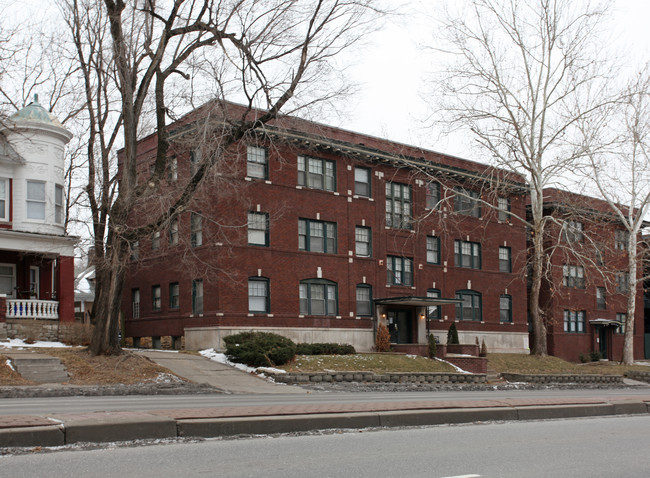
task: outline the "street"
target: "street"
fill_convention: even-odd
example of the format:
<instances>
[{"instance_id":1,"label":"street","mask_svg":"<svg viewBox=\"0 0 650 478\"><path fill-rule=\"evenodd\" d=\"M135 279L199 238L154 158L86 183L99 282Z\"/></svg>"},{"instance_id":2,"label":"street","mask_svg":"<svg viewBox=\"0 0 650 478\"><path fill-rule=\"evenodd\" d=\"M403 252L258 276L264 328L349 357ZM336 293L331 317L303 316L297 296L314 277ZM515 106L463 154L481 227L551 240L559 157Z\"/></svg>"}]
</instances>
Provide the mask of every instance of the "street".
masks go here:
<instances>
[{"instance_id":1,"label":"street","mask_svg":"<svg viewBox=\"0 0 650 478\"><path fill-rule=\"evenodd\" d=\"M62 476L151 477L182 476L263 477L366 477L389 476L420 477L608 477L646 477L650 468L650 455L646 452L650 446L650 417L644 416L615 417L522 422L489 423L454 426L347 432L316 435L265 437L132 447L107 447L95 450L71 450L0 457L1 475L15 477Z\"/></svg>"}]
</instances>

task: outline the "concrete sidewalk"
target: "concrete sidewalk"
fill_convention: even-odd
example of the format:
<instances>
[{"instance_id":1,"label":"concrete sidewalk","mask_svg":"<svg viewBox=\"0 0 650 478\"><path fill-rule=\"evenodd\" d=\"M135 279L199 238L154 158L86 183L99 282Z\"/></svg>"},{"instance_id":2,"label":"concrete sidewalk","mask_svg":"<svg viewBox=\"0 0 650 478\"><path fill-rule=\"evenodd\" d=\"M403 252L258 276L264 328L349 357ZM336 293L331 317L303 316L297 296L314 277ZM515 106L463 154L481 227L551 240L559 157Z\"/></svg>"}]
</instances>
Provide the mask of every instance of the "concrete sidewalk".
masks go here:
<instances>
[{"instance_id":1,"label":"concrete sidewalk","mask_svg":"<svg viewBox=\"0 0 650 478\"><path fill-rule=\"evenodd\" d=\"M351 429L468 423L480 421L527 420L620 415L648 415L650 411L650 395L644 396L610 398L528 399L396 402L392 403L341 403L263 406L254 406L161 410L142 412L99 412L74 414L0 416L0 447L62 446L78 443L95 443L185 437L213 437L300 432L327 429Z\"/></svg>"},{"instance_id":2,"label":"concrete sidewalk","mask_svg":"<svg viewBox=\"0 0 650 478\"><path fill-rule=\"evenodd\" d=\"M199 355L142 349L133 351L146 357L168 369L177 375L197 383L204 383L228 393L239 393L272 394L278 393L285 394L291 393L302 394L308 393L297 386L273 383L235 368L209 359Z\"/></svg>"}]
</instances>

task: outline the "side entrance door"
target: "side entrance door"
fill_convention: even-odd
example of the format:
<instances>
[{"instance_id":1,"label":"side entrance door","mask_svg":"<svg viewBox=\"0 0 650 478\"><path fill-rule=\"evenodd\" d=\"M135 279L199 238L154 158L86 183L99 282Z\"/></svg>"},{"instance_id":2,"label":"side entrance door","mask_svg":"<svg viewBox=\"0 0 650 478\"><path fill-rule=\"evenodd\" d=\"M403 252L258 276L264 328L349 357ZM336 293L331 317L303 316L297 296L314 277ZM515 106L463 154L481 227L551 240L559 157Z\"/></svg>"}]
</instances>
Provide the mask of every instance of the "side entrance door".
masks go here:
<instances>
[{"instance_id":1,"label":"side entrance door","mask_svg":"<svg viewBox=\"0 0 650 478\"><path fill-rule=\"evenodd\" d=\"M409 344L414 343L413 330L413 320L411 311L407 310L401 310L391 310L387 311L387 317L391 339L391 343L402 344Z\"/></svg>"}]
</instances>

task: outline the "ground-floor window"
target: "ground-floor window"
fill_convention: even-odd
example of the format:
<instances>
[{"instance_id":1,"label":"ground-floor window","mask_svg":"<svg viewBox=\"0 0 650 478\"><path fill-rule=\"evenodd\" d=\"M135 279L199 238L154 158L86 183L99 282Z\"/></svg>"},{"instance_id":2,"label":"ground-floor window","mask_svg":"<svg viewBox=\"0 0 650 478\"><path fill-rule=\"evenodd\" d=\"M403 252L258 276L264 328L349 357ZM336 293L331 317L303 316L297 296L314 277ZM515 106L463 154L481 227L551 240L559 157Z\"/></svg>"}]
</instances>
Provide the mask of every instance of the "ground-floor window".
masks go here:
<instances>
[{"instance_id":1,"label":"ground-floor window","mask_svg":"<svg viewBox=\"0 0 650 478\"><path fill-rule=\"evenodd\" d=\"M357 316L372 316L372 291L371 286L364 284L359 284L356 288L356 300Z\"/></svg>"},{"instance_id":2,"label":"ground-floor window","mask_svg":"<svg viewBox=\"0 0 650 478\"><path fill-rule=\"evenodd\" d=\"M565 310L564 313L564 332L571 333L585 333L585 311Z\"/></svg>"},{"instance_id":3,"label":"ground-floor window","mask_svg":"<svg viewBox=\"0 0 650 478\"><path fill-rule=\"evenodd\" d=\"M509 295L500 295L500 322L505 323L512 322L512 297Z\"/></svg>"},{"instance_id":4,"label":"ground-floor window","mask_svg":"<svg viewBox=\"0 0 650 478\"><path fill-rule=\"evenodd\" d=\"M338 314L337 284L331 281L319 279L311 280L301 281L299 288L300 306L300 314L305 315L327 315L334 316Z\"/></svg>"},{"instance_id":5,"label":"ground-floor window","mask_svg":"<svg viewBox=\"0 0 650 478\"><path fill-rule=\"evenodd\" d=\"M200 279L196 279L192 281L192 314L197 315L203 314L203 281Z\"/></svg>"},{"instance_id":6,"label":"ground-floor window","mask_svg":"<svg viewBox=\"0 0 650 478\"><path fill-rule=\"evenodd\" d=\"M462 302L456 304L456 320L475 321L482 321L482 298L480 293L472 290L462 290L456 292L456 298L462 300Z\"/></svg>"},{"instance_id":7,"label":"ground-floor window","mask_svg":"<svg viewBox=\"0 0 650 478\"><path fill-rule=\"evenodd\" d=\"M16 281L15 266L14 264L0 264L0 294L6 294L7 297L14 297L14 291Z\"/></svg>"},{"instance_id":8,"label":"ground-floor window","mask_svg":"<svg viewBox=\"0 0 650 478\"><path fill-rule=\"evenodd\" d=\"M248 283L249 313L268 313L270 309L269 306L269 284L268 279L259 277L249 278Z\"/></svg>"},{"instance_id":9,"label":"ground-floor window","mask_svg":"<svg viewBox=\"0 0 650 478\"><path fill-rule=\"evenodd\" d=\"M617 313L616 315L616 319L617 321L622 323L622 325L616 328L617 333L624 334L625 332L625 326L627 318L627 314L625 313Z\"/></svg>"}]
</instances>

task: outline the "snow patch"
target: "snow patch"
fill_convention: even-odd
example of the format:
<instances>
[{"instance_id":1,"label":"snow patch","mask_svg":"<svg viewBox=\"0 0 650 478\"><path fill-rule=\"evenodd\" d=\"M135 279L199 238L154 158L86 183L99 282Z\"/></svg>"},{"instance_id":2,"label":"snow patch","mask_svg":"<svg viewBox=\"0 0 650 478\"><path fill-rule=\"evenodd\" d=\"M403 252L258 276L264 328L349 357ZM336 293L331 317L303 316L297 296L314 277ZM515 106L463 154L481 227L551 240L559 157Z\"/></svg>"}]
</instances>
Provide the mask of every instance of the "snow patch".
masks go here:
<instances>
[{"instance_id":1,"label":"snow patch","mask_svg":"<svg viewBox=\"0 0 650 478\"><path fill-rule=\"evenodd\" d=\"M218 353L213 349L206 349L199 352L199 354L216 362L231 366L247 373L255 373L265 378L264 372L269 373L287 373L283 370L269 367L260 367L256 368L248 366L244 364L232 362L228 359L226 355L222 353Z\"/></svg>"},{"instance_id":2,"label":"snow patch","mask_svg":"<svg viewBox=\"0 0 650 478\"><path fill-rule=\"evenodd\" d=\"M0 341L0 346L7 348L20 348L18 349L27 348L72 348L72 346L66 345L60 342L56 342L38 341L31 344L26 343L21 339L10 339L7 341Z\"/></svg>"},{"instance_id":3,"label":"snow patch","mask_svg":"<svg viewBox=\"0 0 650 478\"><path fill-rule=\"evenodd\" d=\"M15 372L16 370L12 364L11 360L9 359L6 360L6 365L13 371Z\"/></svg>"},{"instance_id":4,"label":"snow patch","mask_svg":"<svg viewBox=\"0 0 650 478\"><path fill-rule=\"evenodd\" d=\"M471 374L471 372L469 372L455 365L454 364L436 357L436 358L433 359L447 364L448 364L453 367L456 371L458 373L467 374Z\"/></svg>"}]
</instances>

